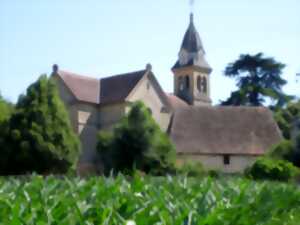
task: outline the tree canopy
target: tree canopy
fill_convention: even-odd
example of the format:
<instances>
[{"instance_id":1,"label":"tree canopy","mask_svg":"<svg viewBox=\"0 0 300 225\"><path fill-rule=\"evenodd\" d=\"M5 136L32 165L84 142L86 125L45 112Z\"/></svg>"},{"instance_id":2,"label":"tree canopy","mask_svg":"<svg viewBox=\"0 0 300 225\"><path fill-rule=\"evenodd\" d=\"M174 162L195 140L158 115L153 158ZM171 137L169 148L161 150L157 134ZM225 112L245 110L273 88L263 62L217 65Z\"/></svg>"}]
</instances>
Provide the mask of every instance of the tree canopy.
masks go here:
<instances>
[{"instance_id":1,"label":"tree canopy","mask_svg":"<svg viewBox=\"0 0 300 225\"><path fill-rule=\"evenodd\" d=\"M13 106L10 102L6 101L0 94L0 123L8 119L9 119L10 116L13 111Z\"/></svg>"},{"instance_id":2,"label":"tree canopy","mask_svg":"<svg viewBox=\"0 0 300 225\"><path fill-rule=\"evenodd\" d=\"M104 169L107 174L111 170L118 172L129 172L135 169L141 170L147 173L152 172L150 173L160 174L174 167L176 154L174 146L170 141L166 133L163 132L153 119L149 111L142 102L137 102L132 105L131 110L115 128L112 133L100 132L99 138L98 149L101 158L104 165Z\"/></svg>"},{"instance_id":3,"label":"tree canopy","mask_svg":"<svg viewBox=\"0 0 300 225\"><path fill-rule=\"evenodd\" d=\"M5 135L2 138L1 154L2 153L1 173L16 174L20 174L34 172L41 173L66 172L72 165L76 164L79 155L80 145L78 137L74 134L66 109L61 101L55 84L53 80L45 75L43 75L34 83L28 87L26 95L22 95L18 100L15 111L8 122Z\"/></svg>"},{"instance_id":4,"label":"tree canopy","mask_svg":"<svg viewBox=\"0 0 300 225\"><path fill-rule=\"evenodd\" d=\"M295 101L288 103L285 107L276 109L274 116L277 123L282 132L283 135L285 139L291 139L292 133L294 129L295 123L300 120L300 100L296 100L298 101Z\"/></svg>"},{"instance_id":5,"label":"tree canopy","mask_svg":"<svg viewBox=\"0 0 300 225\"><path fill-rule=\"evenodd\" d=\"M237 82L238 90L231 93L231 96L226 100L220 103L223 105L237 105L260 106L265 103L267 98L272 101L272 106L282 106L293 97L288 96L283 93L282 88L287 82L281 76L285 65L279 62L272 58L266 57L261 53L259 53L255 55L240 55L239 59L229 64L225 69L224 75L230 77L235 78Z\"/></svg>"}]
</instances>

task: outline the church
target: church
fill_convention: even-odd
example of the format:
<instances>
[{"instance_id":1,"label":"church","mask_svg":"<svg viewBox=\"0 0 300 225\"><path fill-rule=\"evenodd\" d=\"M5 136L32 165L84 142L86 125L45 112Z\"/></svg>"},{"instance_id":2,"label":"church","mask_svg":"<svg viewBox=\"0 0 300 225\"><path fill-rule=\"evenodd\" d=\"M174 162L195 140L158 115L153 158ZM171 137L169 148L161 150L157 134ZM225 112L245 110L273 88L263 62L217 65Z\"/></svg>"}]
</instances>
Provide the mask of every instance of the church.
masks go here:
<instances>
[{"instance_id":1,"label":"church","mask_svg":"<svg viewBox=\"0 0 300 225\"><path fill-rule=\"evenodd\" d=\"M177 61L172 68L174 76L174 94L165 93L152 71L152 66L148 63L145 69L98 79L62 70L57 65L53 66L52 76L56 81L60 96L67 108L75 132L79 135L82 145L82 154L78 166L79 171L89 170L100 171L101 165L96 154L97 135L100 130L109 130L128 112L132 103L139 100L143 102L149 109L154 119L169 136L176 147L178 164L193 160L201 162L205 168L218 170L229 173L241 172L253 162L257 157L262 155L273 145L281 141L282 135L269 109L264 107L249 107L213 106L210 96L211 85L210 80L212 69L205 58L205 51L200 36L195 27L192 14L191 13L189 25L183 39Z\"/></svg>"}]
</instances>

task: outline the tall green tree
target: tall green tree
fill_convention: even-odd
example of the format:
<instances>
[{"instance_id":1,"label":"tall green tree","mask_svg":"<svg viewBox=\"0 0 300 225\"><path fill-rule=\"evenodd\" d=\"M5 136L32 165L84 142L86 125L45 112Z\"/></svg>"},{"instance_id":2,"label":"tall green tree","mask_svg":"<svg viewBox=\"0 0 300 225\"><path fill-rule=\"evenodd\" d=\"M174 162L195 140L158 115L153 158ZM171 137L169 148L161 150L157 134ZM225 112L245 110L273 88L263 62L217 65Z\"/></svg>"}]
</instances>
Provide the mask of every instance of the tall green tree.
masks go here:
<instances>
[{"instance_id":1,"label":"tall green tree","mask_svg":"<svg viewBox=\"0 0 300 225\"><path fill-rule=\"evenodd\" d=\"M283 93L282 88L287 82L281 76L285 65L279 62L272 58L264 57L263 53L259 53L255 55L250 55L248 54L239 56L239 59L229 64L226 68L224 74L229 77L236 79L238 88L240 88L236 91L231 93L231 96L226 100L220 103L223 105L237 105L260 106L264 104L267 98L272 101L272 106L276 106L279 107L284 105L288 101L293 98L290 96L288 96Z\"/></svg>"},{"instance_id":2,"label":"tall green tree","mask_svg":"<svg viewBox=\"0 0 300 225\"><path fill-rule=\"evenodd\" d=\"M19 174L35 172L40 173L65 173L71 166L76 164L80 150L79 138L73 132L67 112L59 97L57 88L53 80L45 75L42 75L37 81L28 87L26 95L20 96L14 113L9 121L7 134L5 140L5 147L1 149L6 158L5 162L1 164L1 173L10 174Z\"/></svg>"},{"instance_id":3,"label":"tall green tree","mask_svg":"<svg viewBox=\"0 0 300 225\"><path fill-rule=\"evenodd\" d=\"M6 120L8 120L13 111L13 104L5 100L1 95L0 93L0 123Z\"/></svg>"},{"instance_id":4,"label":"tall green tree","mask_svg":"<svg viewBox=\"0 0 300 225\"><path fill-rule=\"evenodd\" d=\"M274 158L286 160L293 163L296 166L300 167L300 100L288 103L286 107L276 109L275 114L274 112L274 117L281 131L284 138L282 142L270 149L269 155Z\"/></svg>"},{"instance_id":5,"label":"tall green tree","mask_svg":"<svg viewBox=\"0 0 300 225\"><path fill-rule=\"evenodd\" d=\"M169 170L174 168L176 154L175 149L168 137L166 133L161 130L152 117L149 111L142 102L135 102L132 106L131 110L115 128L112 133L101 132L99 136L98 150L103 163L105 172L112 170L116 172L130 172L136 169L141 170L147 173L161 174Z\"/></svg>"},{"instance_id":6,"label":"tall green tree","mask_svg":"<svg viewBox=\"0 0 300 225\"><path fill-rule=\"evenodd\" d=\"M290 138L291 140L292 133L294 129L295 123L300 120L300 100L296 100L298 101L295 101L288 103L285 107L276 109L274 116L275 119L278 125L282 132L284 138L289 140Z\"/></svg>"}]
</instances>

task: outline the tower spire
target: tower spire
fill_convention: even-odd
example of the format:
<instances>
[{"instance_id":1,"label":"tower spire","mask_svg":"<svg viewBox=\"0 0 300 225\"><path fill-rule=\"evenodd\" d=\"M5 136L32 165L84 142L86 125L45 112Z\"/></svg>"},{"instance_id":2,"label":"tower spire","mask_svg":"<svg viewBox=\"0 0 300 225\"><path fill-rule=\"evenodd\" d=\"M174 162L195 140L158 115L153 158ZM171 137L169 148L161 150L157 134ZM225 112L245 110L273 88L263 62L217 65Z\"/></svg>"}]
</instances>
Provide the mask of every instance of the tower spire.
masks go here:
<instances>
[{"instance_id":1,"label":"tower spire","mask_svg":"<svg viewBox=\"0 0 300 225\"><path fill-rule=\"evenodd\" d=\"M174 93L179 97L184 100L189 104L194 105L211 105L210 92L210 76L209 76L212 71L212 69L205 59L205 51L199 34L194 24L194 16L192 12L190 14L190 22L188 27L185 33L182 43L178 56L178 60L172 68L174 75Z\"/></svg>"},{"instance_id":2,"label":"tower spire","mask_svg":"<svg viewBox=\"0 0 300 225\"><path fill-rule=\"evenodd\" d=\"M194 16L192 11L190 14L190 23L193 23L194 19Z\"/></svg>"}]
</instances>

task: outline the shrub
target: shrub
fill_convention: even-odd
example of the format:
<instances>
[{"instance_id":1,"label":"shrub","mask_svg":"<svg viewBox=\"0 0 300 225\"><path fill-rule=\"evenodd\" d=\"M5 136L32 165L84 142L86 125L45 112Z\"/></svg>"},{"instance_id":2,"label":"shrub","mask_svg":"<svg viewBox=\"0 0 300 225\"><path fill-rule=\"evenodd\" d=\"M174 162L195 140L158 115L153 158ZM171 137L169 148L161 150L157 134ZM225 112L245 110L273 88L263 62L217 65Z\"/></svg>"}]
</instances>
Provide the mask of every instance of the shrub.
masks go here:
<instances>
[{"instance_id":1,"label":"shrub","mask_svg":"<svg viewBox=\"0 0 300 225\"><path fill-rule=\"evenodd\" d=\"M293 163L294 166L300 167L300 134L293 140L284 140L278 144L272 147L268 153L267 156L274 159L280 159L288 161L292 163Z\"/></svg>"},{"instance_id":2,"label":"shrub","mask_svg":"<svg viewBox=\"0 0 300 225\"><path fill-rule=\"evenodd\" d=\"M160 174L173 170L176 154L175 149L168 137L167 134L161 131L159 127L154 120L147 109L142 102L137 102L132 105L130 112L122 120L119 124L117 124L111 134L100 132L98 143L98 151L104 165L104 172L107 173L111 170L118 172L130 173L136 169L143 171L147 173Z\"/></svg>"},{"instance_id":3,"label":"shrub","mask_svg":"<svg viewBox=\"0 0 300 225\"><path fill-rule=\"evenodd\" d=\"M288 140L283 140L283 141L276 145L272 147L268 153L268 156L275 159L279 159L286 160L291 162L293 158L294 147L292 141Z\"/></svg>"},{"instance_id":4,"label":"shrub","mask_svg":"<svg viewBox=\"0 0 300 225\"><path fill-rule=\"evenodd\" d=\"M208 175L211 177L218 178L220 176L220 172L216 170L211 169L211 170L208 171Z\"/></svg>"},{"instance_id":5,"label":"shrub","mask_svg":"<svg viewBox=\"0 0 300 225\"><path fill-rule=\"evenodd\" d=\"M284 160L272 159L265 157L261 158L259 158L252 166L251 168L247 169L246 173L248 177L250 177L254 179L266 179L282 181L287 181L293 178L299 174L299 169L294 166L293 165L293 164Z\"/></svg>"},{"instance_id":6,"label":"shrub","mask_svg":"<svg viewBox=\"0 0 300 225\"><path fill-rule=\"evenodd\" d=\"M182 174L188 176L196 177L200 177L206 175L206 171L205 171L201 162L185 161L187 162L185 162L177 168L177 174Z\"/></svg>"},{"instance_id":7,"label":"shrub","mask_svg":"<svg viewBox=\"0 0 300 225\"><path fill-rule=\"evenodd\" d=\"M8 154L6 159L7 163L3 165L0 172L3 174L19 174L35 172L40 173L64 173L72 166L76 164L79 155L80 145L78 137L75 135L71 126L67 112L59 97L55 83L44 74L36 82L29 86L26 95L20 97L16 106L15 112L11 117L8 123L8 131L5 140L5 150Z\"/></svg>"}]
</instances>

